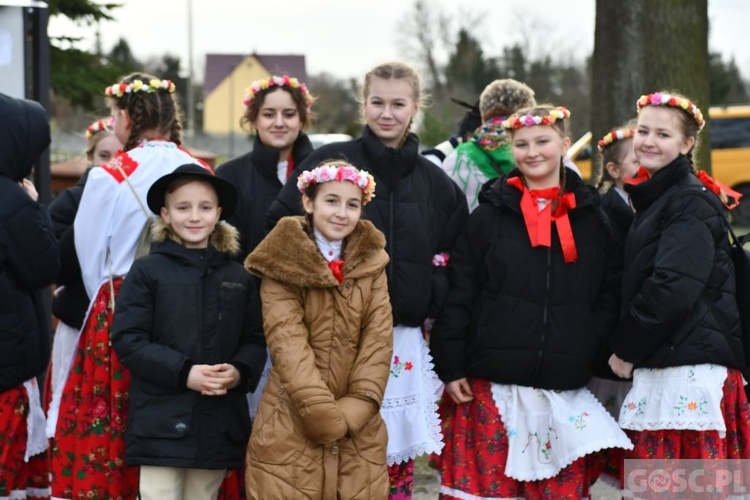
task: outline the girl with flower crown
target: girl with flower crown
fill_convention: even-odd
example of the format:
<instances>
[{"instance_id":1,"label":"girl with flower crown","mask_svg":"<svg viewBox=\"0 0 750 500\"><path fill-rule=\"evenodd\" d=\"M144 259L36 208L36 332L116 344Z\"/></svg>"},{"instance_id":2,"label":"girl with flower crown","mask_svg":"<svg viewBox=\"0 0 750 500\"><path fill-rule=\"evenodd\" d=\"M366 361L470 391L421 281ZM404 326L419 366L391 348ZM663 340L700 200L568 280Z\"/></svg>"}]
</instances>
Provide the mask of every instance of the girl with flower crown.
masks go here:
<instances>
[{"instance_id":1,"label":"girl with flower crown","mask_svg":"<svg viewBox=\"0 0 750 500\"><path fill-rule=\"evenodd\" d=\"M443 447L436 401L442 387L434 372L423 330L428 331L444 302L448 288L446 266L448 254L468 215L465 196L444 172L419 154L419 139L411 130L413 120L420 107L421 91L419 74L405 63L393 62L379 65L366 74L363 89L363 111L366 123L361 137L348 142L326 145L313 152L299 168L304 169L330 158L345 159L369 171L378 184L378 197L365 207L365 216L385 235L390 262L387 269L388 285L393 312L394 353L391 362L391 373L381 409L389 434L387 455L392 499L410 498L413 490L414 457L438 451ZM269 211L269 222L274 223L282 216L301 212L295 184L288 181Z\"/></svg>"},{"instance_id":2,"label":"girl with flower crown","mask_svg":"<svg viewBox=\"0 0 750 500\"><path fill-rule=\"evenodd\" d=\"M262 278L261 293L266 340L274 360L267 385L264 390L248 446L246 482L247 498L386 498L389 489L386 462L387 432L379 411L388 379L392 349L392 312L388 296L385 239L372 223L361 220L362 208L374 198L375 181L370 174L342 161L326 161L310 171L303 171L297 181L306 216L284 217L244 262L248 269Z\"/></svg>"},{"instance_id":3,"label":"girl with flower crown","mask_svg":"<svg viewBox=\"0 0 750 500\"><path fill-rule=\"evenodd\" d=\"M149 215L144 202L148 189L155 180L183 164L199 162L180 147L181 126L172 82L136 72L104 90L111 104L114 134L125 147L110 162L90 170L74 223L74 240L86 292L90 300L83 325L72 341L75 348L66 356L52 355L61 373L61 393L53 401L49 411L52 446L51 455L52 497L64 499L87 497L106 498L135 498L138 490L138 469L125 465L123 439L128 400L129 374L120 364L109 342L114 298L134 259L139 235Z\"/></svg>"},{"instance_id":4,"label":"girl with flower crown","mask_svg":"<svg viewBox=\"0 0 750 500\"><path fill-rule=\"evenodd\" d=\"M627 430L636 448L626 458L750 459L750 417L741 369L745 367L739 313L735 296L735 280L728 235L728 220L720 199L737 195L696 170L693 157L705 121L699 108L680 94L657 92L640 97L637 104L639 113L633 145L640 167L636 178L627 182L625 189L635 210L635 217L626 242L621 322L612 337L610 365L615 373L624 378L633 377L633 385L620 410L620 426Z\"/></svg>"},{"instance_id":5,"label":"girl with flower crown","mask_svg":"<svg viewBox=\"0 0 750 500\"><path fill-rule=\"evenodd\" d=\"M255 81L246 89L244 101L245 111L240 121L242 126L249 126L256 134L252 151L222 164L216 171L217 176L231 182L240 193L237 208L228 222L239 230L241 248L237 256L243 260L266 235L265 226L266 213L284 184L290 177L296 164L300 164L312 151L312 145L304 131L312 117L311 108L314 100L305 84L292 77L275 75L268 78ZM248 394L251 417L255 417L258 405L271 365L270 355L267 360L262 379L254 392Z\"/></svg>"},{"instance_id":6,"label":"girl with flower crown","mask_svg":"<svg viewBox=\"0 0 750 500\"><path fill-rule=\"evenodd\" d=\"M482 123L469 140L461 144L443 162L442 167L466 194L469 210L473 211L477 206L480 189L484 183L516 168L508 137L501 124L506 118L519 109L535 105L534 91L525 84L512 79L499 79L486 86L480 96L479 107L482 119Z\"/></svg>"},{"instance_id":7,"label":"girl with flower crown","mask_svg":"<svg viewBox=\"0 0 750 500\"><path fill-rule=\"evenodd\" d=\"M510 137L517 168L482 188L479 206L472 214L450 257L451 287L445 308L434 325L431 346L437 370L456 406L446 430L446 445L442 459L442 498L585 498L598 473L597 451L608 448L633 446L607 411L585 387L591 376L591 365L617 322L620 262L617 247L596 193L562 163L570 144L565 122L570 113L564 108L541 106L522 109L502 123Z\"/></svg>"}]
</instances>

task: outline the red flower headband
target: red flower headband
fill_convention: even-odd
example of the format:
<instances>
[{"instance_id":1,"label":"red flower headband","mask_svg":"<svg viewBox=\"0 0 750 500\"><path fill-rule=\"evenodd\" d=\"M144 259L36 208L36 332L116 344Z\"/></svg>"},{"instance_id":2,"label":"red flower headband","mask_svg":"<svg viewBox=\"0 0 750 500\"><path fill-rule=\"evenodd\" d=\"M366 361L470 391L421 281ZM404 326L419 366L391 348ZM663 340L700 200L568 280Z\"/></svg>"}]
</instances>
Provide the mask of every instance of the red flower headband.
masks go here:
<instances>
[{"instance_id":1,"label":"red flower headband","mask_svg":"<svg viewBox=\"0 0 750 500\"><path fill-rule=\"evenodd\" d=\"M91 139L96 133L103 131L112 132L114 124L114 120L110 118L105 119L97 120L87 127L85 135L87 141Z\"/></svg>"},{"instance_id":2,"label":"red flower headband","mask_svg":"<svg viewBox=\"0 0 750 500\"><path fill-rule=\"evenodd\" d=\"M262 91L275 86L282 87L286 87L299 90L308 108L312 105L313 99L304 83L300 83L298 79L287 75L279 76L274 75L268 78L254 81L245 90L245 95L243 100L243 104L247 109L254 98Z\"/></svg>"},{"instance_id":3,"label":"red flower headband","mask_svg":"<svg viewBox=\"0 0 750 500\"><path fill-rule=\"evenodd\" d=\"M501 126L507 130L518 129L522 127L528 127L540 125L544 126L552 124L559 119L565 119L570 117L570 111L564 107L561 106L548 111L548 115L540 116L530 114L520 115L513 115L502 122Z\"/></svg>"},{"instance_id":4,"label":"red flower headband","mask_svg":"<svg viewBox=\"0 0 750 500\"><path fill-rule=\"evenodd\" d=\"M110 86L105 89L105 95L109 97L119 98L126 94L140 92L152 93L162 89L170 93L174 93L176 89L175 84L169 80L152 79L145 83L141 80L137 79L129 83L125 82L121 82Z\"/></svg>"},{"instance_id":5,"label":"red flower headband","mask_svg":"<svg viewBox=\"0 0 750 500\"><path fill-rule=\"evenodd\" d=\"M617 129L611 131L604 136L598 143L597 147L600 154L608 146L618 140L624 140L622 139L632 138L635 134L635 129Z\"/></svg>"},{"instance_id":6,"label":"red flower headband","mask_svg":"<svg viewBox=\"0 0 750 500\"><path fill-rule=\"evenodd\" d=\"M705 125L705 120L701 111L698 107L686 98L658 92L641 96L637 102L637 110L639 114L641 109L646 106L667 106L682 110L686 112L691 116L698 126L699 132Z\"/></svg>"}]
</instances>

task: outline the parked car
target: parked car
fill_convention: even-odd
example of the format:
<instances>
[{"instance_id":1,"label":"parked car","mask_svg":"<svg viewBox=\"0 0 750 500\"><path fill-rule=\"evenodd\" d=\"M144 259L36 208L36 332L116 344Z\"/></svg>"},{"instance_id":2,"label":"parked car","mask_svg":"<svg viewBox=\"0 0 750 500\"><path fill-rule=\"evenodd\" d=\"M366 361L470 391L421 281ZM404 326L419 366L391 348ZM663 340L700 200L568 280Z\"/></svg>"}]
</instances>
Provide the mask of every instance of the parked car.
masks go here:
<instances>
[{"instance_id":1,"label":"parked car","mask_svg":"<svg viewBox=\"0 0 750 500\"><path fill-rule=\"evenodd\" d=\"M351 140L353 136L346 134L324 134L315 133L307 135L315 149L326 144L337 142L342 142Z\"/></svg>"},{"instance_id":2,"label":"parked car","mask_svg":"<svg viewBox=\"0 0 750 500\"><path fill-rule=\"evenodd\" d=\"M742 202L731 212L736 222L743 225L750 225L750 104L741 106L711 107L709 113L711 136L711 154L712 176L717 180L743 194ZM591 133L587 132L570 147L569 154L580 170L584 179L590 180L592 171L591 159L592 155Z\"/></svg>"}]
</instances>

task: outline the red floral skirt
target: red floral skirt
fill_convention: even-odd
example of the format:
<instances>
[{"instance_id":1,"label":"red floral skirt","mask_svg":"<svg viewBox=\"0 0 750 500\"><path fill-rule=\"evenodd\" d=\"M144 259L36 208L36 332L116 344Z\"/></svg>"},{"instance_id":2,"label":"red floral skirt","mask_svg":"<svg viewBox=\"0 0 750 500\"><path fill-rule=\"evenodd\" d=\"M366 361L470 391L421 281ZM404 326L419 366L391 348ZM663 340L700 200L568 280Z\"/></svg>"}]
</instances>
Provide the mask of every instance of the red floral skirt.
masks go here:
<instances>
[{"instance_id":1,"label":"red floral skirt","mask_svg":"<svg viewBox=\"0 0 750 500\"><path fill-rule=\"evenodd\" d=\"M28 462L24 461L27 445L27 419L29 408L29 401L25 386L20 386L0 393L0 497L5 498L9 497L21 499L49 499L50 495L49 470L49 464L47 452L31 457Z\"/></svg>"},{"instance_id":2,"label":"red floral skirt","mask_svg":"<svg viewBox=\"0 0 750 500\"><path fill-rule=\"evenodd\" d=\"M457 498L532 498L537 499L584 498L589 496L589 487L598 478L602 461L598 454L587 455L578 459L563 469L553 478L536 481L521 481L508 477L504 473L508 450L508 442L506 432L491 394L490 382L481 380L469 380L474 397L470 403L456 405L448 424L443 429L446 438L440 461L442 477L440 498L446 499Z\"/></svg>"},{"instance_id":3,"label":"red floral skirt","mask_svg":"<svg viewBox=\"0 0 750 500\"><path fill-rule=\"evenodd\" d=\"M125 445L124 437L129 391L129 373L120 363L110 343L110 331L113 313L109 303L112 298L109 283L105 283L98 292L80 338L76 354L61 398L57 428L51 451L52 496L69 499L89 498L94 499L135 499L138 491L138 468L124 465ZM114 280L115 295L119 289L122 279L118 278Z\"/></svg>"},{"instance_id":4,"label":"red floral skirt","mask_svg":"<svg viewBox=\"0 0 750 500\"><path fill-rule=\"evenodd\" d=\"M723 387L722 410L726 427L726 436L722 439L717 431L667 430L639 431L626 431L634 446L633 450L624 452L624 459L750 459L750 413L741 375L738 369L730 369Z\"/></svg>"}]
</instances>

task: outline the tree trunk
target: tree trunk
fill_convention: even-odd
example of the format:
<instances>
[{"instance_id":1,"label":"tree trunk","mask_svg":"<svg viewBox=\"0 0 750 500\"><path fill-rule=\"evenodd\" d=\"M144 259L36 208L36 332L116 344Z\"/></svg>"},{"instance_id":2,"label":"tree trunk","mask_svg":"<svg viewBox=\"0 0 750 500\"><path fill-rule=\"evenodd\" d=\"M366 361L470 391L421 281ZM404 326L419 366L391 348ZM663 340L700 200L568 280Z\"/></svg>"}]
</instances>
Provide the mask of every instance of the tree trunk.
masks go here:
<instances>
[{"instance_id":1,"label":"tree trunk","mask_svg":"<svg viewBox=\"0 0 750 500\"><path fill-rule=\"evenodd\" d=\"M708 11L707 0L631 0L627 2L614 2L610 0L597 0L591 100L592 104L592 131L594 144L610 130L636 116L636 101L640 95L660 90L671 90L686 95L699 106L707 119L709 102ZM707 147L699 149L696 159L700 168L710 171L710 151ZM600 162L595 162L594 179L602 172ZM703 129L701 140L708 144L708 129Z\"/></svg>"}]
</instances>

